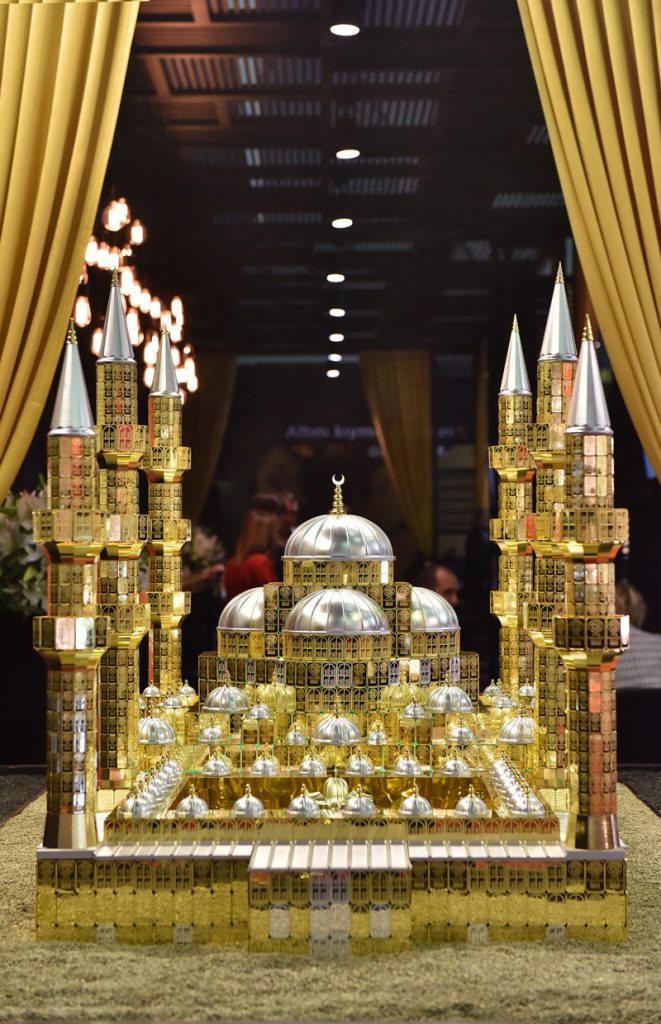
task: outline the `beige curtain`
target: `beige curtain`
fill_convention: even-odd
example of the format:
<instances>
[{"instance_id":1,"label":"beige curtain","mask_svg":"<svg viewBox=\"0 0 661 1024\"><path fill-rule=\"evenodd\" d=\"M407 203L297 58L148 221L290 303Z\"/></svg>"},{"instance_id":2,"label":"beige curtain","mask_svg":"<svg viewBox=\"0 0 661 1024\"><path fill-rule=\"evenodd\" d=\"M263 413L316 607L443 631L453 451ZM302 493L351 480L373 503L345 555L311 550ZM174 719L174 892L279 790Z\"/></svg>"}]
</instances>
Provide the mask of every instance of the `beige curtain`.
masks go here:
<instances>
[{"instance_id":1,"label":"beige curtain","mask_svg":"<svg viewBox=\"0 0 661 1024\"><path fill-rule=\"evenodd\" d=\"M4 497L20 467L39 420L56 371L99 198L113 137L140 0L50 0L46 2L19 1L0 5L0 501Z\"/></svg>"},{"instance_id":2,"label":"beige curtain","mask_svg":"<svg viewBox=\"0 0 661 1024\"><path fill-rule=\"evenodd\" d=\"M233 397L236 371L236 356L209 350L197 350L195 356L200 388L186 403L184 414L185 443L192 448L192 468L185 476L183 489L185 514L195 522L202 513L220 456Z\"/></svg>"},{"instance_id":3,"label":"beige curtain","mask_svg":"<svg viewBox=\"0 0 661 1024\"><path fill-rule=\"evenodd\" d=\"M428 352L420 351L363 352L361 359L363 384L374 426L384 457L385 464L410 528L422 552L429 557L433 554L434 544L431 385L431 359Z\"/></svg>"},{"instance_id":4,"label":"beige curtain","mask_svg":"<svg viewBox=\"0 0 661 1024\"><path fill-rule=\"evenodd\" d=\"M661 2L653 0L517 0L571 226L585 278L616 377L639 437L657 473L661 477L661 266L660 230L661 188L661 90L659 72L661 45Z\"/></svg>"}]
</instances>

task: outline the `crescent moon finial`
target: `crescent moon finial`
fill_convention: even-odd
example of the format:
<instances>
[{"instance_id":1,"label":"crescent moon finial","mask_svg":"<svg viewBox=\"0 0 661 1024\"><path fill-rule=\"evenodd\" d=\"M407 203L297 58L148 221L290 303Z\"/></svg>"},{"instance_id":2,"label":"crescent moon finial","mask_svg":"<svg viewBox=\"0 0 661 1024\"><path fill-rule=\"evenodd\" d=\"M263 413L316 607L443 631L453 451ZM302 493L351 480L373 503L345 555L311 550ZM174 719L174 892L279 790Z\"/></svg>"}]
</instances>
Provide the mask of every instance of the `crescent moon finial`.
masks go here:
<instances>
[{"instance_id":1,"label":"crescent moon finial","mask_svg":"<svg viewBox=\"0 0 661 1024\"><path fill-rule=\"evenodd\" d=\"M341 474L338 478L333 474L332 481L335 486L342 486L345 482L345 476Z\"/></svg>"},{"instance_id":2,"label":"crescent moon finial","mask_svg":"<svg viewBox=\"0 0 661 1024\"><path fill-rule=\"evenodd\" d=\"M333 475L332 480L334 487L334 493L331 514L338 515L344 515L345 511L343 503L342 486L345 480L344 474L337 477Z\"/></svg>"}]
</instances>

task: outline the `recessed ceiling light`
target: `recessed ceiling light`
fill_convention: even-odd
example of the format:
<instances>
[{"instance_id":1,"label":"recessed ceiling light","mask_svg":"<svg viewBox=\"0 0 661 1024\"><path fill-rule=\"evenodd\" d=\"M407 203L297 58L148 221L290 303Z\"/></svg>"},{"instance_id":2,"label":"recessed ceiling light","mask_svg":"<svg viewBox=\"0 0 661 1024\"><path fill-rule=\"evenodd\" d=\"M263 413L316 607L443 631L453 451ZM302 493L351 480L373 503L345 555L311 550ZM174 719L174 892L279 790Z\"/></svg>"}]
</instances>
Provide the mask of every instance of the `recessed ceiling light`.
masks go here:
<instances>
[{"instance_id":1,"label":"recessed ceiling light","mask_svg":"<svg viewBox=\"0 0 661 1024\"><path fill-rule=\"evenodd\" d=\"M329 308L329 316L338 318L343 317L347 314L346 313L345 309L337 307Z\"/></svg>"},{"instance_id":2,"label":"recessed ceiling light","mask_svg":"<svg viewBox=\"0 0 661 1024\"><path fill-rule=\"evenodd\" d=\"M354 24L346 23L338 23L330 26L330 30L332 34L343 37L349 37L357 35L360 31L360 27Z\"/></svg>"},{"instance_id":3,"label":"recessed ceiling light","mask_svg":"<svg viewBox=\"0 0 661 1024\"><path fill-rule=\"evenodd\" d=\"M332 222L332 227L338 229L343 229L351 227L353 223L352 219L347 217L334 218Z\"/></svg>"},{"instance_id":4,"label":"recessed ceiling light","mask_svg":"<svg viewBox=\"0 0 661 1024\"><path fill-rule=\"evenodd\" d=\"M344 341L345 336L340 333L331 333L329 336L329 341L336 343L340 343L340 342Z\"/></svg>"},{"instance_id":5,"label":"recessed ceiling light","mask_svg":"<svg viewBox=\"0 0 661 1024\"><path fill-rule=\"evenodd\" d=\"M345 281L345 275L340 273L329 273L326 277L327 282L332 283L341 283Z\"/></svg>"},{"instance_id":6,"label":"recessed ceiling light","mask_svg":"<svg viewBox=\"0 0 661 1024\"><path fill-rule=\"evenodd\" d=\"M360 155L360 150L356 148L347 147L349 148L343 148L336 151L336 158L343 160L350 160L358 158Z\"/></svg>"},{"instance_id":7,"label":"recessed ceiling light","mask_svg":"<svg viewBox=\"0 0 661 1024\"><path fill-rule=\"evenodd\" d=\"M326 371L326 376L329 378L338 378L340 375L340 370L333 368Z\"/></svg>"},{"instance_id":8,"label":"recessed ceiling light","mask_svg":"<svg viewBox=\"0 0 661 1024\"><path fill-rule=\"evenodd\" d=\"M339 353L330 353L328 356L328 360L331 362L341 362L342 360L342 355Z\"/></svg>"}]
</instances>

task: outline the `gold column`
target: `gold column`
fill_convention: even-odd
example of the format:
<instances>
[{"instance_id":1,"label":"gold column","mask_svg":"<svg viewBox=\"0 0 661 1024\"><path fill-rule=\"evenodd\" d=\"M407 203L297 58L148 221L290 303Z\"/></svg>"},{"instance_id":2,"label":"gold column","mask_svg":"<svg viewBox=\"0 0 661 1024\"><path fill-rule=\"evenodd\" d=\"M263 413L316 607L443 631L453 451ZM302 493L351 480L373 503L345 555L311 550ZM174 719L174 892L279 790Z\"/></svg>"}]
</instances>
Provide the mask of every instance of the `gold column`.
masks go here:
<instances>
[{"instance_id":1,"label":"gold column","mask_svg":"<svg viewBox=\"0 0 661 1024\"><path fill-rule=\"evenodd\" d=\"M523 605L533 591L533 552L531 544L533 533L532 517L534 464L526 446L526 432L532 418L532 397L522 349L517 320L515 316L498 401L498 444L489 448L489 465L499 474L498 501L498 517L490 521L490 537L500 547L499 568L499 589L491 592L491 611L500 620L500 675L503 691L518 703L518 686L531 681L533 669L533 646L529 634L523 627Z\"/></svg>"},{"instance_id":2,"label":"gold column","mask_svg":"<svg viewBox=\"0 0 661 1024\"><path fill-rule=\"evenodd\" d=\"M158 687L165 696L170 689L175 695L181 684L181 622L190 611L191 594L181 589L181 549L190 536L190 521L182 517L182 476L191 464L191 449L182 446L182 403L167 332L163 329L148 406L149 446L144 466L148 481L149 535L148 545L149 561L148 596L151 612L149 659L150 683Z\"/></svg>"},{"instance_id":3,"label":"gold column","mask_svg":"<svg viewBox=\"0 0 661 1024\"><path fill-rule=\"evenodd\" d=\"M115 272L111 286L100 356L97 362L97 428L100 471L100 507L108 516L109 532L99 566L99 601L103 614L109 616L111 627L108 649L101 661L99 687L99 756L98 779L100 789L126 789L138 765L137 736L139 680L139 645L148 628L149 612L145 595L140 593L139 558L147 538L147 517L139 512L138 470L147 445L146 428L138 424L137 387L137 368L128 334L123 301ZM100 809L109 809L102 798Z\"/></svg>"},{"instance_id":4,"label":"gold column","mask_svg":"<svg viewBox=\"0 0 661 1024\"><path fill-rule=\"evenodd\" d=\"M537 367L536 421L527 430L527 445L536 465L535 535L533 546L536 555L534 593L525 610L524 619L534 644L534 674L536 693L534 712L536 728L538 783L553 790L565 790L567 780L566 717L567 693L563 660L553 648L553 614L565 612L566 566L561 548L555 542L553 528L555 514L562 511L565 501L565 427L571 399L577 356L561 266L559 266Z\"/></svg>"},{"instance_id":5,"label":"gold column","mask_svg":"<svg viewBox=\"0 0 661 1024\"><path fill-rule=\"evenodd\" d=\"M95 812L96 765L97 669L105 648L108 622L97 614L97 568L105 537L105 517L98 509L98 469L96 457L96 435L83 377L73 323L67 337L63 365L48 443L47 496L46 509L34 511L34 536L48 558L47 614L34 619L34 645L47 663L47 815L43 842L46 847L78 849L96 845Z\"/></svg>"},{"instance_id":6,"label":"gold column","mask_svg":"<svg viewBox=\"0 0 661 1024\"><path fill-rule=\"evenodd\" d=\"M628 639L628 618L615 614L615 590L614 557L628 535L628 517L625 509L614 509L613 438L588 317L586 322L566 430L566 509L556 514L556 530L567 560L566 614L553 616L554 642L566 665L568 686L568 738L570 809L567 842L579 848L601 849L618 847L616 784L617 780L614 666Z\"/></svg>"}]
</instances>

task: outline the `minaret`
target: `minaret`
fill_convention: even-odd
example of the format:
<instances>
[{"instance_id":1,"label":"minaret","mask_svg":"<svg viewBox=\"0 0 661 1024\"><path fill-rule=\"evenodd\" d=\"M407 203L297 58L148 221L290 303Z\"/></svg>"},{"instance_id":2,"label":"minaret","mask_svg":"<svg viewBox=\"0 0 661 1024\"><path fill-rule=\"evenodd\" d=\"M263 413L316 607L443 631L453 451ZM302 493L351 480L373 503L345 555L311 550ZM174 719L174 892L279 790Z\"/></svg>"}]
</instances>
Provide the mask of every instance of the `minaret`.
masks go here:
<instances>
[{"instance_id":1,"label":"minaret","mask_svg":"<svg viewBox=\"0 0 661 1024\"><path fill-rule=\"evenodd\" d=\"M566 747L566 680L563 662L553 647L552 614L564 612L566 564L553 536L554 515L565 507L565 430L577 360L576 349L561 265L559 265L537 367L536 421L529 426L527 436L528 448L536 464L535 533L535 580L533 600L526 606L524 620L535 645L534 658L534 678L537 692L535 704L538 780L540 785L554 791L566 789L567 752Z\"/></svg>"},{"instance_id":2,"label":"minaret","mask_svg":"<svg viewBox=\"0 0 661 1024\"><path fill-rule=\"evenodd\" d=\"M148 482L149 536L148 546L149 560L148 596L151 612L149 663L150 683L158 687L165 698L169 689L176 693L181 685L181 622L190 611L190 593L181 590L181 549L190 536L190 521L182 518L182 476L191 464L191 450L182 446L182 401L167 331L163 328L148 405L149 446L144 464Z\"/></svg>"},{"instance_id":3,"label":"minaret","mask_svg":"<svg viewBox=\"0 0 661 1024\"><path fill-rule=\"evenodd\" d=\"M615 614L615 555L628 537L627 510L614 508L613 437L588 316L586 321L566 427L565 510L555 513L555 532L563 547L566 563L566 612L553 618L555 647L562 656L567 671L570 810L567 841L578 848L605 849L619 846L616 816L616 723L614 665L628 641L628 618Z\"/></svg>"},{"instance_id":4,"label":"minaret","mask_svg":"<svg viewBox=\"0 0 661 1024\"><path fill-rule=\"evenodd\" d=\"M138 425L137 368L128 332L123 299L114 271L109 297L100 353L97 363L97 427L100 470L100 506L109 519L109 538L102 554L99 569L99 600L103 613L111 619L110 643L100 666L99 699L99 785L101 789L126 789L138 765L137 744L139 677L139 645L148 628L149 610L140 591L138 560L147 538L147 519L139 510L138 470L147 445L146 427ZM107 804L101 796L99 810L111 810L113 799Z\"/></svg>"},{"instance_id":5,"label":"minaret","mask_svg":"<svg viewBox=\"0 0 661 1024\"><path fill-rule=\"evenodd\" d=\"M528 633L523 628L523 608L532 591L533 581L532 523L534 466L526 446L526 432L532 418L532 396L523 353L517 319L515 315L498 400L498 444L489 449L489 465L499 474L498 503L498 518L491 520L491 538L499 545L499 589L491 593L491 610L500 620L500 675L503 692L518 702L518 687L531 680L533 667L533 646Z\"/></svg>"},{"instance_id":6,"label":"minaret","mask_svg":"<svg viewBox=\"0 0 661 1024\"><path fill-rule=\"evenodd\" d=\"M48 459L46 508L33 512L34 538L42 547L48 561L47 614L34 619L34 645L48 665L47 698L47 815L43 845L54 848L79 849L96 845L95 808L97 738L97 667L105 649L108 621L97 614L97 578L99 555L105 541L106 518L98 509L98 468L96 456L96 434L84 380L73 322L66 340L62 370L47 445Z\"/></svg>"}]
</instances>

